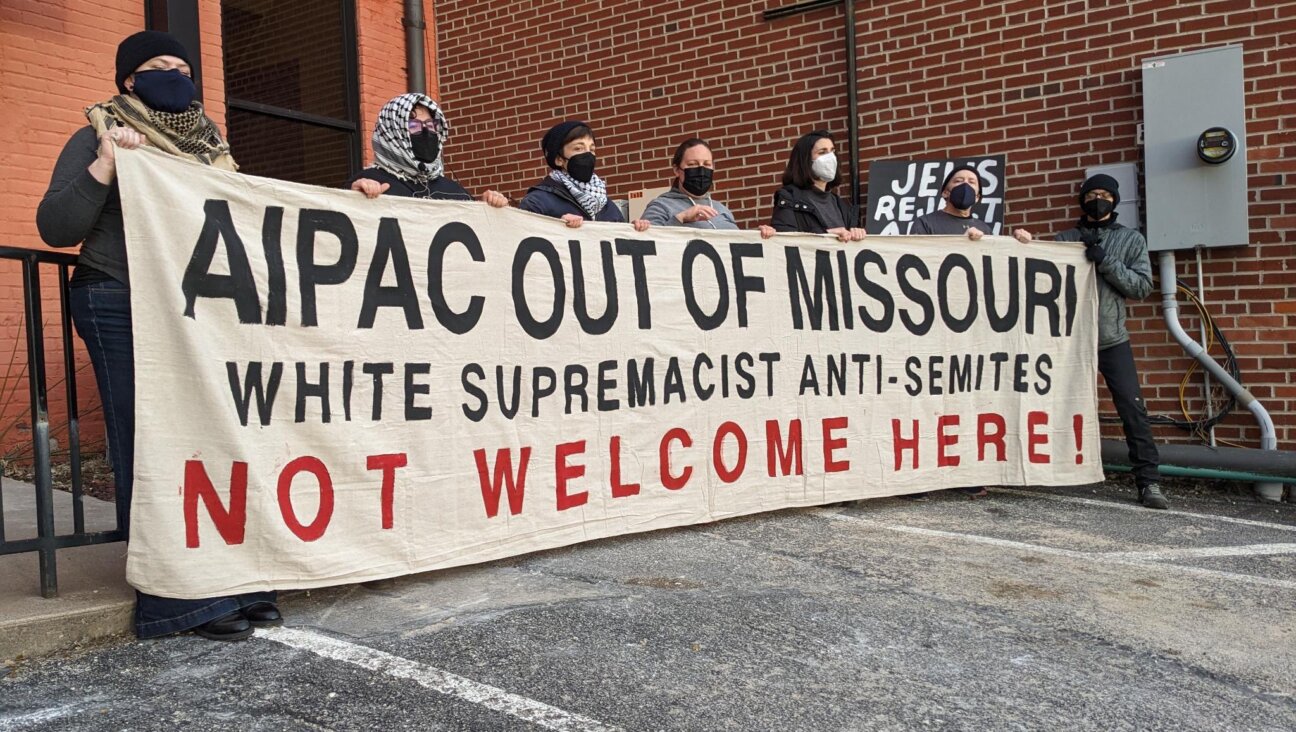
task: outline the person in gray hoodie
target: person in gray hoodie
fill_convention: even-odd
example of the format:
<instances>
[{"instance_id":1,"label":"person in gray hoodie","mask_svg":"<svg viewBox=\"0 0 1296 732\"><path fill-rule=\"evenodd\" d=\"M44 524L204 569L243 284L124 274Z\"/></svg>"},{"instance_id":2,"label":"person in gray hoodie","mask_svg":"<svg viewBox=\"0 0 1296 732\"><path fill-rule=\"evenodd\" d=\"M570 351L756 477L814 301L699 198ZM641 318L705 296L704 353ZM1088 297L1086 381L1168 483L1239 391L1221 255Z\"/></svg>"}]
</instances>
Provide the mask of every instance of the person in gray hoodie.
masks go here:
<instances>
[{"instance_id":1,"label":"person in gray hoodie","mask_svg":"<svg viewBox=\"0 0 1296 732\"><path fill-rule=\"evenodd\" d=\"M1159 454L1152 433L1126 326L1126 299L1140 300L1148 296L1153 289L1152 272L1146 240L1140 232L1117 223L1116 205L1121 201L1117 181L1106 174L1090 176L1082 185L1079 198L1082 215L1075 226L1057 235L1056 241L1083 243L1086 256L1098 270L1099 319L1098 366L1106 382L1123 426L1140 503L1151 508L1166 509L1169 504L1160 489Z\"/></svg>"},{"instance_id":2,"label":"person in gray hoodie","mask_svg":"<svg viewBox=\"0 0 1296 732\"><path fill-rule=\"evenodd\" d=\"M672 158L673 175L670 190L654 199L646 208L642 217L653 225L666 226L683 226L702 229L740 229L734 216L724 204L709 197L714 175L714 161L710 145L702 139L694 137L683 141L677 148ZM775 232L771 226L761 226L762 238L770 238Z\"/></svg>"}]
</instances>

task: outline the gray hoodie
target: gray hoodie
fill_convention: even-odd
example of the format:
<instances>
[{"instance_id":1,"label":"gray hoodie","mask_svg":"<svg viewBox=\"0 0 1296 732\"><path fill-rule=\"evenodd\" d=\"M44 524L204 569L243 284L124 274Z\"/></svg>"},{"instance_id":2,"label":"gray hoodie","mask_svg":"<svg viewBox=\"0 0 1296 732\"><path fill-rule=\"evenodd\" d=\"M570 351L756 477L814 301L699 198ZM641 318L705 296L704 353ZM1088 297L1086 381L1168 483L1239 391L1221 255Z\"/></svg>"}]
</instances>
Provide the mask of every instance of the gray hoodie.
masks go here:
<instances>
[{"instance_id":1,"label":"gray hoodie","mask_svg":"<svg viewBox=\"0 0 1296 732\"><path fill-rule=\"evenodd\" d=\"M731 211L721 203L706 196L695 199L679 189L672 189L653 200L646 208L642 217L657 226L686 226L703 229L735 229L739 228ZM710 206L718 212L718 216L708 221L696 221L683 225L675 216L694 205Z\"/></svg>"},{"instance_id":2,"label":"gray hoodie","mask_svg":"<svg viewBox=\"0 0 1296 732\"><path fill-rule=\"evenodd\" d=\"M1097 266L1099 303L1099 351L1130 340L1126 325L1126 299L1141 300L1147 297L1153 289L1152 272L1146 241L1140 232L1114 223L1110 228L1099 229L1100 236L1099 245L1103 247L1106 253L1101 264ZM1081 238L1079 228L1073 228L1056 235L1056 241L1079 242Z\"/></svg>"}]
</instances>

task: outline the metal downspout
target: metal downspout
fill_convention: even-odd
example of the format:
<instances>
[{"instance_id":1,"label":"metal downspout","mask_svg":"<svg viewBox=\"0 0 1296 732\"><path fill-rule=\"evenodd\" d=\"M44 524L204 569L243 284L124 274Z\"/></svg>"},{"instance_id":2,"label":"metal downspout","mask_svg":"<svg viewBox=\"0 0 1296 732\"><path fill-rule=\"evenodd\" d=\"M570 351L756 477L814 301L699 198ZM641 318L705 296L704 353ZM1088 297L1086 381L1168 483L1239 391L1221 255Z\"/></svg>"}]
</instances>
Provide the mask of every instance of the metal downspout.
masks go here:
<instances>
[{"instance_id":1,"label":"metal downspout","mask_svg":"<svg viewBox=\"0 0 1296 732\"><path fill-rule=\"evenodd\" d=\"M405 0L402 22L405 29L405 36L408 92L425 93L427 89L426 78L426 60L425 37L426 25L424 17L422 0Z\"/></svg>"}]
</instances>

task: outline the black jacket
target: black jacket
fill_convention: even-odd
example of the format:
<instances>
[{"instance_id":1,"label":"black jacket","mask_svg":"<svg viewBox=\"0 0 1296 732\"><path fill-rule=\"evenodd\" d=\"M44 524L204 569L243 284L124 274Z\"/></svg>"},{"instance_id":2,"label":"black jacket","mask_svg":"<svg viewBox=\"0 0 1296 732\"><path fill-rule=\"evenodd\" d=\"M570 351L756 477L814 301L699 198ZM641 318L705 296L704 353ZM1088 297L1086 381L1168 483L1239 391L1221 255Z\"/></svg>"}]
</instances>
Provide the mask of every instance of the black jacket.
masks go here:
<instances>
[{"instance_id":1,"label":"black jacket","mask_svg":"<svg viewBox=\"0 0 1296 732\"><path fill-rule=\"evenodd\" d=\"M349 187L358 179L365 178L391 185L384 195L388 195L426 199L472 201L472 197L465 188L444 175L431 180L425 184L411 183L395 176L377 167L370 167L364 169L345 184Z\"/></svg>"},{"instance_id":2,"label":"black jacket","mask_svg":"<svg viewBox=\"0 0 1296 732\"><path fill-rule=\"evenodd\" d=\"M785 186L775 193L771 221L771 226L779 232L827 233L828 227L821 220L815 208L807 198L808 190L789 185ZM841 211L842 219L848 229L858 226L855 208L837 195L835 198Z\"/></svg>"},{"instance_id":3,"label":"black jacket","mask_svg":"<svg viewBox=\"0 0 1296 732\"><path fill-rule=\"evenodd\" d=\"M560 218L566 214L576 214L587 220L593 220L607 222L625 222L620 210L610 199L601 211L593 218L583 208L576 199L564 186L548 177L528 189L527 193L517 206L522 210L528 211L555 218Z\"/></svg>"}]
</instances>

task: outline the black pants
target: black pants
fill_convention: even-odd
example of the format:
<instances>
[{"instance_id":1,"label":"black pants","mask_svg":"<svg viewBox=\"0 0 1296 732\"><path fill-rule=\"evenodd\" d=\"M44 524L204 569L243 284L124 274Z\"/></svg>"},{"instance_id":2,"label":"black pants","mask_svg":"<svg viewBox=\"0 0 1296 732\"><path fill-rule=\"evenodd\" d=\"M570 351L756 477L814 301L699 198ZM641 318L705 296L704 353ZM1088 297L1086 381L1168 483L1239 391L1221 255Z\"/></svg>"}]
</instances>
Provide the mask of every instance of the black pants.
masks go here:
<instances>
[{"instance_id":1,"label":"black pants","mask_svg":"<svg viewBox=\"0 0 1296 732\"><path fill-rule=\"evenodd\" d=\"M1126 342L1098 351L1098 367L1105 380L1122 423L1133 473L1137 486L1142 487L1159 480L1159 454L1153 438L1130 344Z\"/></svg>"}]
</instances>

